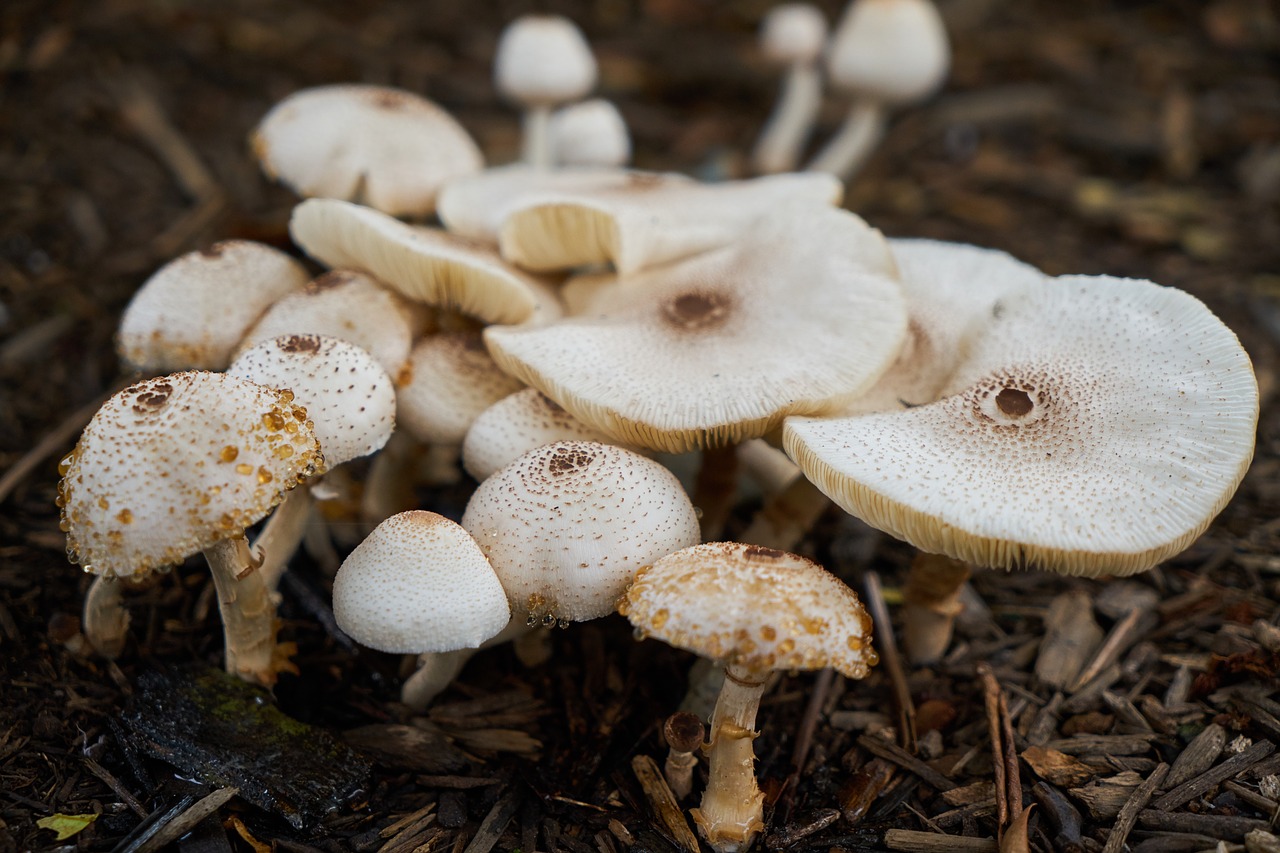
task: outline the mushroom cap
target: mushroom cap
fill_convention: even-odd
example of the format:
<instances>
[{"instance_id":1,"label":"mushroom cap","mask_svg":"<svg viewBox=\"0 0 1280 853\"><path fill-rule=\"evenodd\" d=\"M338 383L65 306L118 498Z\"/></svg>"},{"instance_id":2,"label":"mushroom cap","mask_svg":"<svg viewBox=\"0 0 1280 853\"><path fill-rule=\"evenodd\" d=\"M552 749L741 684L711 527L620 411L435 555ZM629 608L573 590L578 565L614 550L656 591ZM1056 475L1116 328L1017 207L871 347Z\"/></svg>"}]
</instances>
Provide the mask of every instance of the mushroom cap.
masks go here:
<instances>
[{"instance_id":1,"label":"mushroom cap","mask_svg":"<svg viewBox=\"0 0 1280 853\"><path fill-rule=\"evenodd\" d=\"M635 172L628 185L598 190L562 191L511 210L500 230L499 245L502 257L529 270L550 271L608 262L624 274L728 245L740 238L757 218L775 214L780 207L791 204L836 205L843 195L843 184L833 175L818 173L790 173L715 184L673 183L663 178L652 182Z\"/></svg>"},{"instance_id":2,"label":"mushroom cap","mask_svg":"<svg viewBox=\"0 0 1280 853\"><path fill-rule=\"evenodd\" d=\"M150 372L186 369L225 369L245 333L273 303L304 286L310 276L303 265L289 255L263 244L241 240L227 240L177 258L153 274L136 293L125 310L117 336L117 349L122 360L136 369Z\"/></svg>"},{"instance_id":3,"label":"mushroom cap","mask_svg":"<svg viewBox=\"0 0 1280 853\"><path fill-rule=\"evenodd\" d=\"M409 225L370 208L331 199L311 199L295 207L289 224L293 239L309 255L330 267L348 267L367 271L409 299L458 310L491 323L519 323L556 314L556 299L545 282L509 266L491 248L443 230Z\"/></svg>"},{"instance_id":4,"label":"mushroom cap","mask_svg":"<svg viewBox=\"0 0 1280 853\"><path fill-rule=\"evenodd\" d=\"M869 388L894 361L906 330L905 305L883 237L853 214L815 205L758 221L734 246L616 280L610 294L593 294L590 313L541 328L490 327L484 334L492 355L503 369L546 394L581 420L624 443L675 452L740 441L765 434L790 413L829 413Z\"/></svg>"},{"instance_id":5,"label":"mushroom cap","mask_svg":"<svg viewBox=\"0 0 1280 853\"><path fill-rule=\"evenodd\" d=\"M398 384L397 409L401 426L415 438L429 444L456 445L461 444L473 421L490 406L523 387L521 382L503 372L493 361L486 349L479 332L449 332L426 337L415 346Z\"/></svg>"},{"instance_id":6,"label":"mushroom cap","mask_svg":"<svg viewBox=\"0 0 1280 853\"><path fill-rule=\"evenodd\" d=\"M923 99L939 88L945 80L950 64L950 50L945 26L937 9L930 0L857 0L848 5L832 36L827 56L828 72L834 85L886 104L908 103Z\"/></svg>"},{"instance_id":7,"label":"mushroom cap","mask_svg":"<svg viewBox=\"0 0 1280 853\"><path fill-rule=\"evenodd\" d=\"M522 105L548 105L579 99L588 93L596 83L597 65L588 43L576 24L564 17L556 15L524 15L510 22L501 33L495 56L494 75L496 88L505 97Z\"/></svg>"},{"instance_id":8,"label":"mushroom cap","mask_svg":"<svg viewBox=\"0 0 1280 853\"><path fill-rule=\"evenodd\" d=\"M353 459L371 454L385 445L395 427L396 397L392 380L382 366L365 350L349 342L323 335L289 335L266 340L242 352L227 372L270 388L292 391L295 405L305 408L330 469Z\"/></svg>"},{"instance_id":9,"label":"mushroom cap","mask_svg":"<svg viewBox=\"0 0 1280 853\"><path fill-rule=\"evenodd\" d=\"M477 416L466 433L462 449L463 466L478 481L483 481L524 454L538 447L559 441L586 441L609 443L609 438L601 432L583 423L536 389L528 388L515 392L494 403Z\"/></svg>"},{"instance_id":10,"label":"mushroom cap","mask_svg":"<svg viewBox=\"0 0 1280 853\"><path fill-rule=\"evenodd\" d=\"M788 418L784 431L785 448L813 482L845 510L925 551L996 568L1034 566L1069 575L1130 574L1144 570L1188 546L1228 502L1252 458L1258 406L1257 388L1249 360L1234 334L1198 300L1182 291L1136 280L1072 276L1041 282L1008 299L956 368L939 401L905 411L835 419Z\"/></svg>"},{"instance_id":11,"label":"mushroom cap","mask_svg":"<svg viewBox=\"0 0 1280 853\"><path fill-rule=\"evenodd\" d=\"M700 544L665 556L641 570L619 604L619 611L641 632L713 660L755 671L782 669L810 670L830 667L851 678L864 678L878 659L871 645L872 621L853 590L817 564L801 556L756 545L728 542Z\"/></svg>"},{"instance_id":12,"label":"mushroom cap","mask_svg":"<svg viewBox=\"0 0 1280 853\"><path fill-rule=\"evenodd\" d=\"M310 282L301 290L281 300L271 307L244 337L237 355L264 341L286 335L325 335L348 341L367 351L390 375L395 376L403 366L410 350L414 318L410 307L402 298L363 273L346 269L330 271Z\"/></svg>"},{"instance_id":13,"label":"mushroom cap","mask_svg":"<svg viewBox=\"0 0 1280 853\"><path fill-rule=\"evenodd\" d=\"M762 51L768 60L782 64L808 64L818 61L826 45L828 30L827 21L821 10L809 3L785 3L774 7L768 12L762 22L760 36Z\"/></svg>"},{"instance_id":14,"label":"mushroom cap","mask_svg":"<svg viewBox=\"0 0 1280 853\"><path fill-rule=\"evenodd\" d=\"M501 631L511 619L505 592L487 559L470 535L458 524L433 512L409 510L384 520L344 560L335 578L333 588L333 614L340 628L365 646L389 653L443 652L476 647Z\"/></svg>"},{"instance_id":15,"label":"mushroom cap","mask_svg":"<svg viewBox=\"0 0 1280 853\"><path fill-rule=\"evenodd\" d=\"M621 448L595 442L557 442L528 452L480 484L466 508L461 524L474 536L498 574L515 614L525 614L530 624L593 619L609 614L639 567L699 540L698 516L677 479L660 464Z\"/></svg>"},{"instance_id":16,"label":"mushroom cap","mask_svg":"<svg viewBox=\"0 0 1280 853\"><path fill-rule=\"evenodd\" d=\"M306 198L314 196L358 201L392 215L428 215L434 211L436 194L445 182L483 169L483 157L477 145L457 121L433 102L404 90L372 85L330 85L301 90L272 107L252 135L252 146L264 171Z\"/></svg>"},{"instance_id":17,"label":"mushroom cap","mask_svg":"<svg viewBox=\"0 0 1280 853\"><path fill-rule=\"evenodd\" d=\"M596 167L622 167L631 158L631 142L626 124L621 114L612 102L602 99L593 99L562 107L552 114L548 125L554 161L561 166Z\"/></svg>"},{"instance_id":18,"label":"mushroom cap","mask_svg":"<svg viewBox=\"0 0 1280 853\"><path fill-rule=\"evenodd\" d=\"M89 572L111 576L139 575L176 563L223 540L242 536L245 528L264 517L297 483L324 470L325 463L305 409L292 403L292 393L269 389L239 377L205 372L186 372L155 378L132 385L110 398L89 422L71 454L63 462L58 498L68 542L68 556Z\"/></svg>"}]
</instances>

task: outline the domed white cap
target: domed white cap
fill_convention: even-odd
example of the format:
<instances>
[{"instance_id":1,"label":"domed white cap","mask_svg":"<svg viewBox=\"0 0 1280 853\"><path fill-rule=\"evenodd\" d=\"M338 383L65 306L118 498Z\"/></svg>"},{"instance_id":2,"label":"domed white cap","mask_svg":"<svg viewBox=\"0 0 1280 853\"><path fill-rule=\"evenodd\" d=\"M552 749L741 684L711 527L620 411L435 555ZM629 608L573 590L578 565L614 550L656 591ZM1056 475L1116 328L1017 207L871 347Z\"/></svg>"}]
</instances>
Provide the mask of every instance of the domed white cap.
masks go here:
<instances>
[{"instance_id":1,"label":"domed white cap","mask_svg":"<svg viewBox=\"0 0 1280 853\"><path fill-rule=\"evenodd\" d=\"M608 437L574 417L553 401L535 389L529 388L511 394L493 404L478 416L467 431L462 450L463 466L478 481L483 481L525 453L543 445L561 441L588 441L609 443Z\"/></svg>"},{"instance_id":2,"label":"domed white cap","mask_svg":"<svg viewBox=\"0 0 1280 853\"><path fill-rule=\"evenodd\" d=\"M276 303L245 336L240 349L241 353L260 342L285 335L326 335L348 341L365 350L393 377L402 368L410 350L414 317L410 307L403 298L383 287L371 277L353 270L334 270L315 279L302 290Z\"/></svg>"},{"instance_id":3,"label":"domed white cap","mask_svg":"<svg viewBox=\"0 0 1280 853\"><path fill-rule=\"evenodd\" d=\"M734 246L616 280L608 294L592 294L589 313L543 328L490 327L484 334L495 361L508 372L540 390L583 421L628 444L674 452L741 441L763 435L792 413L829 413L870 387L893 364L907 328L905 304L884 239L853 214L821 206L790 209L757 223Z\"/></svg>"},{"instance_id":4,"label":"domed white cap","mask_svg":"<svg viewBox=\"0 0 1280 853\"><path fill-rule=\"evenodd\" d=\"M428 215L434 210L437 191L448 180L483 169L482 153L468 134L448 113L427 99L406 91L372 85L331 85L297 91L269 111L253 134L252 145L264 171L304 197L316 196L358 201L392 215Z\"/></svg>"},{"instance_id":5,"label":"domed white cap","mask_svg":"<svg viewBox=\"0 0 1280 853\"><path fill-rule=\"evenodd\" d=\"M762 51L767 59L782 64L802 63L806 64L816 62L821 55L826 44L828 29L826 18L818 8L808 3L786 3L773 7L762 20L760 36Z\"/></svg>"},{"instance_id":6,"label":"domed white cap","mask_svg":"<svg viewBox=\"0 0 1280 853\"><path fill-rule=\"evenodd\" d=\"M501 34L497 48L494 67L495 85L502 95L522 105L550 105L579 99L588 93L595 84L597 72L596 62L580 29L568 18L552 15L524 15L509 23Z\"/></svg>"},{"instance_id":7,"label":"domed white cap","mask_svg":"<svg viewBox=\"0 0 1280 853\"><path fill-rule=\"evenodd\" d=\"M136 369L153 373L193 368L222 370L227 366L237 345L254 322L275 302L304 286L310 275L300 263L288 255L264 244L232 239L180 257L162 267L143 284L125 310L117 337L117 348L121 359Z\"/></svg>"},{"instance_id":8,"label":"domed white cap","mask_svg":"<svg viewBox=\"0 0 1280 853\"><path fill-rule=\"evenodd\" d=\"M739 238L756 219L774 214L787 204L834 205L840 202L844 185L833 175L814 173L773 175L750 180L712 184L674 184L664 179L652 183L640 173L635 173L626 187L595 191L563 192L512 210L502 225L499 241L502 257L530 270L545 271L609 262L623 275L728 245Z\"/></svg>"},{"instance_id":9,"label":"domed white cap","mask_svg":"<svg viewBox=\"0 0 1280 853\"><path fill-rule=\"evenodd\" d=\"M788 418L783 435L787 451L819 488L849 512L925 551L999 569L1032 566L1073 575L1128 574L1144 570L1188 546L1232 496L1253 454L1259 395L1250 363L1234 334L1199 301L1182 291L1135 280L1074 276L1044 281L1007 300L959 364L938 402L900 412L828 420Z\"/></svg>"},{"instance_id":10,"label":"domed white cap","mask_svg":"<svg viewBox=\"0 0 1280 853\"><path fill-rule=\"evenodd\" d=\"M127 576L174 564L225 539L242 536L244 529L262 518L300 481L323 471L325 463L305 409L292 403L292 396L225 373L185 372L151 379L131 386L110 398L87 425L75 449L63 462L58 498L71 559L97 574Z\"/></svg>"},{"instance_id":11,"label":"domed white cap","mask_svg":"<svg viewBox=\"0 0 1280 853\"><path fill-rule=\"evenodd\" d=\"M395 426L396 398L392 381L384 369L363 349L349 342L322 335L289 335L266 340L243 352L228 369L228 374L241 377L270 388L292 391L295 404L305 408L330 469L349 460L371 454L385 445Z\"/></svg>"},{"instance_id":12,"label":"domed white cap","mask_svg":"<svg viewBox=\"0 0 1280 853\"><path fill-rule=\"evenodd\" d=\"M346 558L334 579L333 606L336 623L359 643L381 651L395 653L443 652L476 647L501 631L511 619L506 596L493 569L471 536L459 525L433 512L411 511L394 515L378 525Z\"/></svg>"},{"instance_id":13,"label":"domed white cap","mask_svg":"<svg viewBox=\"0 0 1280 853\"><path fill-rule=\"evenodd\" d=\"M290 223L291 236L307 253L328 266L364 269L411 300L456 309L489 323L513 323L548 320L558 316L558 303L548 284L508 265L490 248L442 230L409 225L370 208L330 199L312 199L295 207Z\"/></svg>"},{"instance_id":14,"label":"domed white cap","mask_svg":"<svg viewBox=\"0 0 1280 853\"><path fill-rule=\"evenodd\" d=\"M941 86L950 66L950 51L946 30L938 10L930 0L854 0L848 6L833 35L827 58L828 72L834 84L880 102L890 104L911 102L923 99Z\"/></svg>"},{"instance_id":15,"label":"domed white cap","mask_svg":"<svg viewBox=\"0 0 1280 853\"><path fill-rule=\"evenodd\" d=\"M618 609L641 632L716 661L754 671L831 668L851 678L864 678L878 659L871 645L872 621L853 590L815 563L797 555L755 545L721 542L695 546L667 555L641 570Z\"/></svg>"},{"instance_id":16,"label":"domed white cap","mask_svg":"<svg viewBox=\"0 0 1280 853\"><path fill-rule=\"evenodd\" d=\"M486 409L504 397L523 387L521 382L503 372L490 357L478 332L453 332L433 335L422 340L414 348L399 383L397 406L401 426L418 440L430 444L456 445L461 443L473 421Z\"/></svg>"},{"instance_id":17,"label":"domed white cap","mask_svg":"<svg viewBox=\"0 0 1280 853\"><path fill-rule=\"evenodd\" d=\"M638 569L661 556L699 541L697 515L677 479L663 465L620 448L591 442L557 442L529 452L481 483L469 503L461 522L481 546L501 580L517 618L523 613L529 622L579 621L601 617L614 609L617 600Z\"/></svg>"},{"instance_id":18,"label":"domed white cap","mask_svg":"<svg viewBox=\"0 0 1280 853\"><path fill-rule=\"evenodd\" d=\"M629 161L631 156L631 141L624 119L614 104L604 99L593 99L562 107L551 115L549 126L552 155L556 165L582 167L621 167Z\"/></svg>"}]
</instances>

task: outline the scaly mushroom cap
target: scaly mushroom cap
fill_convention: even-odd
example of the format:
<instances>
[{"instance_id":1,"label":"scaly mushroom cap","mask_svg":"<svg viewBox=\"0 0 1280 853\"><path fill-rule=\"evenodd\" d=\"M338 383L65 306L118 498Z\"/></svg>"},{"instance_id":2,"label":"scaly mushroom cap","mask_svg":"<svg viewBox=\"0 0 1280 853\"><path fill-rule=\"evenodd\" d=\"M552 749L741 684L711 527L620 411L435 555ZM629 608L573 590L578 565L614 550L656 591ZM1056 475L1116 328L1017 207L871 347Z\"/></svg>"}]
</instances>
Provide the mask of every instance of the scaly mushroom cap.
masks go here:
<instances>
[{"instance_id":1,"label":"scaly mushroom cap","mask_svg":"<svg viewBox=\"0 0 1280 853\"><path fill-rule=\"evenodd\" d=\"M292 391L295 404L305 407L329 469L353 459L371 454L385 445L395 427L396 397L392 380L384 369L364 349L346 341L322 335L288 335L267 340L243 352L228 369L228 373L270 388Z\"/></svg>"},{"instance_id":2,"label":"scaly mushroom cap","mask_svg":"<svg viewBox=\"0 0 1280 853\"><path fill-rule=\"evenodd\" d=\"M787 65L797 63L806 64L816 62L821 56L827 40L828 28L826 19L821 11L810 3L785 3L771 8L761 24L760 41L764 57L775 63Z\"/></svg>"},{"instance_id":3,"label":"scaly mushroom cap","mask_svg":"<svg viewBox=\"0 0 1280 853\"><path fill-rule=\"evenodd\" d=\"M368 352L390 375L395 376L402 367L410 351L414 318L410 307L405 300L365 274L351 270L333 270L309 282L304 289L277 302L245 336L237 355L264 341L286 335L327 335L353 343Z\"/></svg>"},{"instance_id":4,"label":"scaly mushroom cap","mask_svg":"<svg viewBox=\"0 0 1280 853\"><path fill-rule=\"evenodd\" d=\"M362 644L381 651L401 654L451 651L464 648L475 648L501 631L511 619L506 595L493 569L471 536L460 525L432 512L410 510L385 519L347 557L335 577L333 589L333 614L340 628Z\"/></svg>"},{"instance_id":5,"label":"scaly mushroom cap","mask_svg":"<svg viewBox=\"0 0 1280 853\"><path fill-rule=\"evenodd\" d=\"M625 121L615 105L605 99L592 99L563 107L551 115L549 123L550 143L554 162L561 166L594 167L623 167L631 158L631 142Z\"/></svg>"},{"instance_id":6,"label":"scaly mushroom cap","mask_svg":"<svg viewBox=\"0 0 1280 853\"><path fill-rule=\"evenodd\" d=\"M950 51L946 30L938 10L930 0L857 0L848 5L832 37L827 56L828 72L834 85L886 104L908 103L924 99L943 84L950 64Z\"/></svg>"},{"instance_id":7,"label":"scaly mushroom cap","mask_svg":"<svg viewBox=\"0 0 1280 853\"><path fill-rule=\"evenodd\" d=\"M678 480L660 464L620 448L591 442L559 442L532 450L481 483L468 504L461 524L475 537L500 578L517 617L523 613L530 624L593 619L609 614L639 567L699 540L697 515Z\"/></svg>"},{"instance_id":8,"label":"scaly mushroom cap","mask_svg":"<svg viewBox=\"0 0 1280 853\"><path fill-rule=\"evenodd\" d=\"M401 426L417 439L430 444L456 445L461 443L473 421L487 408L522 387L522 383L500 370L489 355L478 332L440 333L424 339L415 346L398 384L397 409Z\"/></svg>"},{"instance_id":9,"label":"scaly mushroom cap","mask_svg":"<svg viewBox=\"0 0 1280 853\"><path fill-rule=\"evenodd\" d=\"M330 199L311 199L295 207L289 224L292 238L308 255L331 267L364 269L411 300L459 310L489 323L517 323L535 320L544 321L557 315L556 300L545 282L509 266L491 248L442 230L409 225L370 208Z\"/></svg>"},{"instance_id":10,"label":"scaly mushroom cap","mask_svg":"<svg viewBox=\"0 0 1280 853\"><path fill-rule=\"evenodd\" d=\"M273 303L302 288L310 276L304 267L291 256L265 245L244 240L230 240L181 256L162 267L141 286L125 310L116 339L121 359L136 369L151 372L165 372L184 369L225 369L245 333Z\"/></svg>"},{"instance_id":11,"label":"scaly mushroom cap","mask_svg":"<svg viewBox=\"0 0 1280 853\"><path fill-rule=\"evenodd\" d=\"M1143 281L1073 276L1049 280L1008 298L958 366L938 402L905 411L839 419L788 418L783 434L787 451L821 490L850 513L925 551L995 568L1034 566L1070 575L1131 574L1149 568L1189 545L1231 498L1252 457L1258 406L1257 387L1248 358L1233 333L1199 301L1184 292Z\"/></svg>"},{"instance_id":12,"label":"scaly mushroom cap","mask_svg":"<svg viewBox=\"0 0 1280 853\"><path fill-rule=\"evenodd\" d=\"M588 93L595 84L597 72L596 62L580 29L569 19L555 15L524 15L512 21L503 29L496 51L494 73L496 87L503 96L522 105L550 105L579 99Z\"/></svg>"},{"instance_id":13,"label":"scaly mushroom cap","mask_svg":"<svg viewBox=\"0 0 1280 853\"><path fill-rule=\"evenodd\" d=\"M805 557L756 545L722 542L694 546L665 556L641 570L619 605L619 611L641 632L713 660L757 671L780 669L810 670L831 667L850 678L862 679L879 660L871 645L872 621L855 593L838 579Z\"/></svg>"},{"instance_id":14,"label":"scaly mushroom cap","mask_svg":"<svg viewBox=\"0 0 1280 853\"><path fill-rule=\"evenodd\" d=\"M388 87L365 85L334 85L305 89L291 95L270 110L252 135L252 147L264 171L306 198L314 196L358 201L392 215L428 215L434 211L436 194L445 182L483 169L483 158L476 144L458 122L433 102L409 92Z\"/></svg>"},{"instance_id":15,"label":"scaly mushroom cap","mask_svg":"<svg viewBox=\"0 0 1280 853\"><path fill-rule=\"evenodd\" d=\"M518 266L537 271L559 270L611 261L619 273L626 274L728 245L743 236L754 221L790 204L835 205L842 199L843 185L834 175L815 173L771 175L750 180L707 184L673 183L660 176L655 183L640 173L633 173L633 180L625 186L594 191L580 190L543 195L524 206L511 209L500 230L499 243L502 256Z\"/></svg>"},{"instance_id":16,"label":"scaly mushroom cap","mask_svg":"<svg viewBox=\"0 0 1280 853\"><path fill-rule=\"evenodd\" d=\"M174 564L225 539L242 536L245 528L264 517L297 483L324 470L324 460L306 410L294 404L292 394L269 389L239 377L203 372L187 372L151 379L131 386L110 398L91 420L71 454L59 466L63 474L58 497L70 559L91 573L122 576L137 575Z\"/></svg>"},{"instance_id":17,"label":"scaly mushroom cap","mask_svg":"<svg viewBox=\"0 0 1280 853\"><path fill-rule=\"evenodd\" d=\"M590 301L591 313L538 329L491 327L484 334L492 355L503 369L546 394L583 421L626 443L675 452L762 436L792 413L828 413L871 386L893 362L906 330L906 310L884 238L852 214L819 206L792 209L759 222L731 247L618 280L609 294L594 294Z\"/></svg>"},{"instance_id":18,"label":"scaly mushroom cap","mask_svg":"<svg viewBox=\"0 0 1280 853\"><path fill-rule=\"evenodd\" d=\"M462 448L463 466L476 480L481 482L522 455L538 447L560 441L585 441L609 443L608 437L574 417L553 401L535 389L528 388L511 394L493 404L478 416L467 431Z\"/></svg>"}]
</instances>

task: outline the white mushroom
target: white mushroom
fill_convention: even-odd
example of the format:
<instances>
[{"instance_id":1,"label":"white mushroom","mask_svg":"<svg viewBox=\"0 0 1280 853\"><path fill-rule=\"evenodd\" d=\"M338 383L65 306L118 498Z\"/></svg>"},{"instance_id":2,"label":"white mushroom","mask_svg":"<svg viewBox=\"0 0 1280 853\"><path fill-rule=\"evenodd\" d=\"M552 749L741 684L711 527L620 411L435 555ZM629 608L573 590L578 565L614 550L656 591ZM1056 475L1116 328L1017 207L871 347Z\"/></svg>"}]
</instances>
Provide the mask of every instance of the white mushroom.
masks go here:
<instances>
[{"instance_id":1,"label":"white mushroom","mask_svg":"<svg viewBox=\"0 0 1280 853\"><path fill-rule=\"evenodd\" d=\"M462 448L463 466L480 483L522 455L538 447L559 441L588 441L608 443L608 437L574 417L553 401L535 389L527 388L510 394L487 408L476 418L467 431Z\"/></svg>"},{"instance_id":2,"label":"white mushroom","mask_svg":"<svg viewBox=\"0 0 1280 853\"><path fill-rule=\"evenodd\" d=\"M557 166L594 167L623 167L631 158L631 142L625 121L615 105L605 99L592 99L560 108L550 116L549 131L553 160Z\"/></svg>"},{"instance_id":3,"label":"white mushroom","mask_svg":"<svg viewBox=\"0 0 1280 853\"><path fill-rule=\"evenodd\" d=\"M752 162L758 172L768 174L794 170L821 107L822 83L819 61L826 43L828 26L822 11L808 3L785 3L771 9L762 21L760 38L762 51L767 60L788 67L782 93L752 153Z\"/></svg>"}]
</instances>

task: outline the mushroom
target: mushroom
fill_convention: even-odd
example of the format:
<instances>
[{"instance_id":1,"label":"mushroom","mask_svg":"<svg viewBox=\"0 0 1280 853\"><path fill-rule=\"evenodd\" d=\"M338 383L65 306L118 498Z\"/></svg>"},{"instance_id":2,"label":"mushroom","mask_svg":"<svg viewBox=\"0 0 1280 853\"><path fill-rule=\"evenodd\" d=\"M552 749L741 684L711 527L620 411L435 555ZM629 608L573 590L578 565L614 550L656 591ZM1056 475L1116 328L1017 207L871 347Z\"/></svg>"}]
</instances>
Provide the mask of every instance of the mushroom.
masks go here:
<instances>
[{"instance_id":1,"label":"mushroom","mask_svg":"<svg viewBox=\"0 0 1280 853\"><path fill-rule=\"evenodd\" d=\"M771 9L762 21L760 38L762 51L768 61L788 67L783 91L752 153L752 162L758 172L767 174L793 171L821 107L822 95L821 71L818 64L826 43L828 29L826 19L818 8L808 3L785 3Z\"/></svg>"},{"instance_id":2,"label":"mushroom","mask_svg":"<svg viewBox=\"0 0 1280 853\"><path fill-rule=\"evenodd\" d=\"M678 711L666 719L663 728L663 735L668 745L668 755L663 768L665 778L677 800L685 799L692 791L692 775L697 763L696 753L702 748L705 738L704 724L697 715L686 711Z\"/></svg>"},{"instance_id":3,"label":"mushroom","mask_svg":"<svg viewBox=\"0 0 1280 853\"><path fill-rule=\"evenodd\" d=\"M62 462L58 497L70 560L102 578L144 575L202 551L209 565L219 594L225 633L227 672L264 685L273 684L280 666L276 658L274 607L245 545L244 530L265 516L293 487L323 470L324 460L306 411L293 403L292 393L272 390L238 377L204 372L183 372L132 385L109 399L90 421L71 454ZM101 623L89 613L85 625Z\"/></svg>"},{"instance_id":4,"label":"mushroom","mask_svg":"<svg viewBox=\"0 0 1280 853\"><path fill-rule=\"evenodd\" d=\"M745 850L763 828L763 793L758 789L753 768L756 714L770 671L833 668L851 678L862 679L878 659L871 647L871 619L853 591L814 562L797 555L742 543L720 542L695 546L667 555L641 570L618 607L639 633L724 663L725 679L711 719L708 784L699 807L692 814L705 840L719 852Z\"/></svg>"},{"instance_id":5,"label":"mushroom","mask_svg":"<svg viewBox=\"0 0 1280 853\"><path fill-rule=\"evenodd\" d=\"M734 443L765 434L790 413L829 413L867 389L893 362L906 330L906 312L893 264L881 236L854 215L822 206L799 206L755 223L735 245L669 265L616 279L607 293L593 295L591 316L572 317L547 327L488 327L484 337L499 367L539 390L587 424L624 443L672 452Z\"/></svg>"},{"instance_id":6,"label":"mushroom","mask_svg":"<svg viewBox=\"0 0 1280 853\"><path fill-rule=\"evenodd\" d=\"M435 653L402 687L402 702L420 711L454 678L473 650L502 631L511 620L507 597L491 565L468 532L456 523L433 512L411 511L391 516L376 527L346 558L334 579L333 614L339 626L360 643L380 651L404 654Z\"/></svg>"},{"instance_id":7,"label":"mushroom","mask_svg":"<svg viewBox=\"0 0 1280 853\"><path fill-rule=\"evenodd\" d=\"M560 108L550 116L549 133L553 159L557 166L594 167L623 167L631 158L631 142L625 121L615 105L605 99L592 99Z\"/></svg>"},{"instance_id":8,"label":"mushroom","mask_svg":"<svg viewBox=\"0 0 1280 853\"><path fill-rule=\"evenodd\" d=\"M315 196L357 201L392 215L427 216L434 211L436 194L445 181L483 169L482 152L460 124L433 102L407 91L382 86L362 85L331 85L300 90L270 109L251 137L252 147L265 173L280 180L304 198Z\"/></svg>"},{"instance_id":9,"label":"mushroom","mask_svg":"<svg viewBox=\"0 0 1280 853\"><path fill-rule=\"evenodd\" d=\"M524 108L523 161L537 169L551 166L552 154L547 127L552 106L580 99L596 84L597 66L589 46L578 27L569 19L554 15L524 15L509 23L501 34L495 56L494 79L499 93Z\"/></svg>"},{"instance_id":10,"label":"mushroom","mask_svg":"<svg viewBox=\"0 0 1280 853\"><path fill-rule=\"evenodd\" d=\"M852 0L833 34L827 55L827 69L833 86L848 91L854 99L850 112L842 128L810 164L808 170L834 174L847 179L855 173L883 135L886 107L921 101L943 85L950 63L950 51L943 20L931 0Z\"/></svg>"},{"instance_id":11,"label":"mushroom","mask_svg":"<svg viewBox=\"0 0 1280 853\"><path fill-rule=\"evenodd\" d=\"M138 371L161 372L188 369L224 369L247 331L273 303L301 289L310 277L305 268L289 255L260 243L231 239L174 259L151 276L134 295L122 316L116 342L121 359Z\"/></svg>"}]
</instances>

